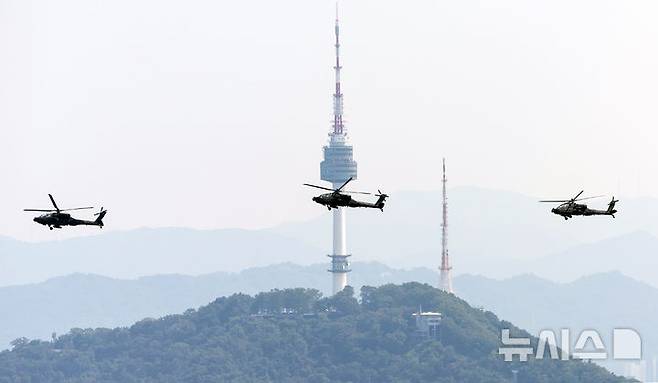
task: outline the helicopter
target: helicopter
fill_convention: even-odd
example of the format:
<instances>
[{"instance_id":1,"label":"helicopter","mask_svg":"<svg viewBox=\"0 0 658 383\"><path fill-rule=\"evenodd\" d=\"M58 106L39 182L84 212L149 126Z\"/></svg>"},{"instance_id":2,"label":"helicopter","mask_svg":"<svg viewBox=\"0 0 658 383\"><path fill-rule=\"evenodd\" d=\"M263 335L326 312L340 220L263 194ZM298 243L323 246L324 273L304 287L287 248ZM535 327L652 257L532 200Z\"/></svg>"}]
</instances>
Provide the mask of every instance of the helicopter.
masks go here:
<instances>
[{"instance_id":1,"label":"helicopter","mask_svg":"<svg viewBox=\"0 0 658 383\"><path fill-rule=\"evenodd\" d=\"M348 183L352 181L353 177L350 177L343 185L336 189L333 189L306 183L302 185L325 190L331 191L331 193L326 193L316 197L313 197L312 200L317 203L326 206L330 211L332 208L336 209L339 207L354 207L377 208L383 211L386 200L389 196L378 190L378 194L374 194L379 198L375 203L364 202L353 199L349 194L358 194L371 195L373 193L349 191L343 191L343 189Z\"/></svg>"},{"instance_id":2,"label":"helicopter","mask_svg":"<svg viewBox=\"0 0 658 383\"><path fill-rule=\"evenodd\" d=\"M47 213L34 218L33 221L43 225L48 226L51 231L55 228L61 229L64 226L76 226L80 225L99 226L99 228L103 228L104 224L102 220L108 211L101 207L99 213L93 214L98 217L93 221L81 220L74 218L69 214L63 212L67 211L93 209L93 207L86 207L67 209L60 209L57 205L52 195L48 194L51 201L55 209L24 209L24 211L33 212L45 212Z\"/></svg>"},{"instance_id":3,"label":"helicopter","mask_svg":"<svg viewBox=\"0 0 658 383\"><path fill-rule=\"evenodd\" d=\"M584 191L582 191L573 198L569 200L543 200L538 202L547 203L563 203L555 208L551 209L552 213L562 216L566 220L577 215L585 216L604 215L612 216L614 219L617 212L615 208L615 204L620 201L614 198L610 201L606 210L589 209L586 204L580 204L575 202L589 199L603 197L601 196L596 196L583 198L579 198Z\"/></svg>"}]
</instances>

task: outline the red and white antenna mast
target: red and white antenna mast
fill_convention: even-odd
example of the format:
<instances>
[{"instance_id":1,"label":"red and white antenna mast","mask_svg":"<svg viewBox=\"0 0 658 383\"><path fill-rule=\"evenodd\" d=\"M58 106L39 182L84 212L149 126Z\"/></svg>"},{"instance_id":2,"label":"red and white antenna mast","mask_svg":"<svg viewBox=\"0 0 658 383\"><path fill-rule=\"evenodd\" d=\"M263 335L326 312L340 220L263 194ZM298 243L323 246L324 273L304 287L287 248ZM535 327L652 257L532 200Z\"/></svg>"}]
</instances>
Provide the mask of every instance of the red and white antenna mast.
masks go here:
<instances>
[{"instance_id":1,"label":"red and white antenna mast","mask_svg":"<svg viewBox=\"0 0 658 383\"><path fill-rule=\"evenodd\" d=\"M440 283L439 288L444 291L449 293L453 293L451 274L451 268L448 250L448 243L447 238L448 232L447 193L446 186L447 182L446 173L445 157L443 160L442 194L442 254L440 270Z\"/></svg>"},{"instance_id":2,"label":"red and white antenna mast","mask_svg":"<svg viewBox=\"0 0 658 383\"><path fill-rule=\"evenodd\" d=\"M335 48L336 60L334 68L335 70L335 82L334 105L333 135L344 135L343 114L343 95L341 89L340 72L342 68L340 64L340 51L339 28L338 3L336 3L335 35Z\"/></svg>"}]
</instances>

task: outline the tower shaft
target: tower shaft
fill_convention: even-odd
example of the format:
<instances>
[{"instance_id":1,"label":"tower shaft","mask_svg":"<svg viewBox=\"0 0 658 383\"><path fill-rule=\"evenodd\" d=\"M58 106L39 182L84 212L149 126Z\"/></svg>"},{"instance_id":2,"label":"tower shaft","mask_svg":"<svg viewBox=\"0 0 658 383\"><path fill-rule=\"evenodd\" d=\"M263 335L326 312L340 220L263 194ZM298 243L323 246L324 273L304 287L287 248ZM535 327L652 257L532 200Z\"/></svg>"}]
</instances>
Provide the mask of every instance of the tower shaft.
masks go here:
<instances>
[{"instance_id":1,"label":"tower shaft","mask_svg":"<svg viewBox=\"0 0 658 383\"><path fill-rule=\"evenodd\" d=\"M347 254L346 233L346 209L342 207L333 210L333 255L330 256L332 260L331 268L329 271L333 274L332 289L333 295L343 290L347 285L347 273L350 271L348 258L351 255ZM334 190L343 184L333 184Z\"/></svg>"},{"instance_id":2,"label":"tower shaft","mask_svg":"<svg viewBox=\"0 0 658 383\"><path fill-rule=\"evenodd\" d=\"M448 215L447 192L446 184L447 186L445 159L443 159L442 195L442 251L441 264L439 268L440 272L440 289L449 293L453 293L451 273L451 267L448 249Z\"/></svg>"}]
</instances>

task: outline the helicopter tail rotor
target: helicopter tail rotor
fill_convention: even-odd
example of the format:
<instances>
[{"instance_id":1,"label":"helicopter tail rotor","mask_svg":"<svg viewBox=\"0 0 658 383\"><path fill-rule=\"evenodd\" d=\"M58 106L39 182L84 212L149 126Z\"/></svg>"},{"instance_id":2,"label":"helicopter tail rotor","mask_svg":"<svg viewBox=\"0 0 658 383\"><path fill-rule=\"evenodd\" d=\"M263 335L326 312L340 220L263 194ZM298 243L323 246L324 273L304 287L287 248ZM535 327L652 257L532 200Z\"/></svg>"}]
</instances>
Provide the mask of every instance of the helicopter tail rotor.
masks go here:
<instances>
[{"instance_id":1,"label":"helicopter tail rotor","mask_svg":"<svg viewBox=\"0 0 658 383\"><path fill-rule=\"evenodd\" d=\"M98 216L97 217L94 222L94 224L102 228L104 226L103 219L107 213L107 209L106 211L102 206L99 212L94 214L94 216Z\"/></svg>"},{"instance_id":2,"label":"helicopter tail rotor","mask_svg":"<svg viewBox=\"0 0 658 383\"><path fill-rule=\"evenodd\" d=\"M389 197L387 194L381 192L381 190L378 190L378 194L375 195L379 198L378 199L375 204L375 207L380 209L382 212L384 207L386 199Z\"/></svg>"},{"instance_id":3,"label":"helicopter tail rotor","mask_svg":"<svg viewBox=\"0 0 658 383\"><path fill-rule=\"evenodd\" d=\"M618 211L615 208L616 203L620 201L618 200L616 200L613 196L608 206L607 213L613 217L614 218L615 218L614 214Z\"/></svg>"}]
</instances>

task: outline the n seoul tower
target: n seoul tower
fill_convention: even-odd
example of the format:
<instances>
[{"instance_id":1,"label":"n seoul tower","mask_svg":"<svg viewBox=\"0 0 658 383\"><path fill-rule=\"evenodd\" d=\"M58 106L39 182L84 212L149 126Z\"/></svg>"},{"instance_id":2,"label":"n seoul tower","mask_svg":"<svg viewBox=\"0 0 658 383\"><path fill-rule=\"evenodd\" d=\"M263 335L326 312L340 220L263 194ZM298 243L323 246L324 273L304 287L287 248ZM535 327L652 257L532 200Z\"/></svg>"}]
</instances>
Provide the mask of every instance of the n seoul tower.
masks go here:
<instances>
[{"instance_id":1,"label":"n seoul tower","mask_svg":"<svg viewBox=\"0 0 658 383\"><path fill-rule=\"evenodd\" d=\"M336 4L335 37L335 52L336 56L335 67L335 91L333 97L333 110L334 118L328 144L323 147L323 160L320 165L321 179L332 183L335 190L350 178L357 179L357 164L353 158L353 148L349 143L348 136L343 121L343 95L341 89L340 73L342 68L340 64L340 53L338 7ZM347 253L346 236L346 210L342 207L333 210L333 254L328 256L332 259L330 272L333 276L333 294L337 293L344 289L347 284L347 273L350 271L348 257L352 256Z\"/></svg>"}]
</instances>

